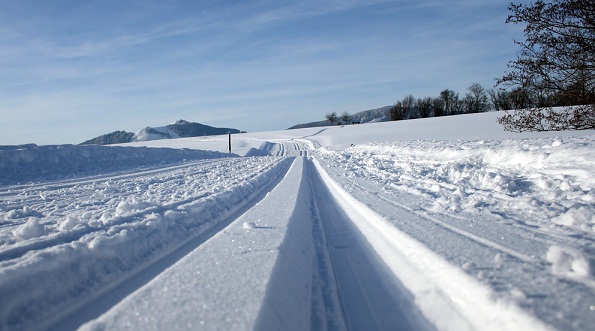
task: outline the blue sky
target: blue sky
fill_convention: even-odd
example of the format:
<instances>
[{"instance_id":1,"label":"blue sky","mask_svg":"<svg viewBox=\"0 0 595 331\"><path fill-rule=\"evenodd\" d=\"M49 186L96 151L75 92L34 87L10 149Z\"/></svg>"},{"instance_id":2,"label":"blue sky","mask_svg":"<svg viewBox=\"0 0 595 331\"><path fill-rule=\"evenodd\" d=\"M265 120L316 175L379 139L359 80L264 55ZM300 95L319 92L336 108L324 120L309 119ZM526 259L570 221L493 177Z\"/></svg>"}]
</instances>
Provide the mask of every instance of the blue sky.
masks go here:
<instances>
[{"instance_id":1,"label":"blue sky","mask_svg":"<svg viewBox=\"0 0 595 331\"><path fill-rule=\"evenodd\" d=\"M478 0L417 0L385 1L381 0L231 1L162 1L0 0L0 145L31 143L44 144L77 143L114 130L137 131L146 126L160 126L182 119L214 126L235 128L252 132L283 129L299 123L322 120L325 114L334 111L351 113L392 104L409 93L416 97L437 96L442 89L449 88L463 94L470 83L477 82L490 89L507 68L507 62L515 59L518 49L512 38L522 39L522 27L505 24L508 1Z\"/></svg>"}]
</instances>

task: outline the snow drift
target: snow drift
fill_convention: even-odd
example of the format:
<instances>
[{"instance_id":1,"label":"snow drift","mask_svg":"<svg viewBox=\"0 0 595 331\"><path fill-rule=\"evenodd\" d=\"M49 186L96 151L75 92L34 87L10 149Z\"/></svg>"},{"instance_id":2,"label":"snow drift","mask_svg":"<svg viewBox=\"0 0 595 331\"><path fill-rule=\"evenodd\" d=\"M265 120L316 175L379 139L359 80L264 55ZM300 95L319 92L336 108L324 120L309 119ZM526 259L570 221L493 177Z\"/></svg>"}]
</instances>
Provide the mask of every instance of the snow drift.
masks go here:
<instances>
[{"instance_id":1,"label":"snow drift","mask_svg":"<svg viewBox=\"0 0 595 331\"><path fill-rule=\"evenodd\" d=\"M183 149L160 148L162 149L94 146L77 146L71 145L39 146L31 144L18 146L0 146L0 184L7 185L39 180L57 179L76 176L86 176L116 171L129 170L140 167L171 164L185 161L217 158L228 156L218 152Z\"/></svg>"}]
</instances>

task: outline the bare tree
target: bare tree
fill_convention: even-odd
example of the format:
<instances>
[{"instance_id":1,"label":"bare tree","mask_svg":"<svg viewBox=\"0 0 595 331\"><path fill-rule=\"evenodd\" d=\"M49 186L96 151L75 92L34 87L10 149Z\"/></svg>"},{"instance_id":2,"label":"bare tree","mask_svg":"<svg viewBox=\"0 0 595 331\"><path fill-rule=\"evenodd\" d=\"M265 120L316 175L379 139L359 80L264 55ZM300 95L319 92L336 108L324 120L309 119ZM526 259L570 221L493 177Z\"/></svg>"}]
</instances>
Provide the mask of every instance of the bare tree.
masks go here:
<instances>
[{"instance_id":1,"label":"bare tree","mask_svg":"<svg viewBox=\"0 0 595 331\"><path fill-rule=\"evenodd\" d=\"M444 111L445 107L445 105L443 99L439 97L437 97L431 99L431 107L433 111L435 116L437 117L446 115Z\"/></svg>"},{"instance_id":2,"label":"bare tree","mask_svg":"<svg viewBox=\"0 0 595 331\"><path fill-rule=\"evenodd\" d=\"M452 109L451 114L464 114L466 110L465 109L465 103L463 99L459 98L458 94L457 94L455 99L452 104Z\"/></svg>"},{"instance_id":3,"label":"bare tree","mask_svg":"<svg viewBox=\"0 0 595 331\"><path fill-rule=\"evenodd\" d=\"M525 109L533 106L531 99L530 93L526 90L523 89L519 87L516 87L510 91L510 96L512 105L512 109Z\"/></svg>"},{"instance_id":4,"label":"bare tree","mask_svg":"<svg viewBox=\"0 0 595 331\"><path fill-rule=\"evenodd\" d=\"M419 112L421 118L425 118L430 117L431 113L432 99L429 97L424 97L426 98L421 98L417 99L416 106L418 108Z\"/></svg>"},{"instance_id":5,"label":"bare tree","mask_svg":"<svg viewBox=\"0 0 595 331\"><path fill-rule=\"evenodd\" d=\"M498 84L509 87L517 87L534 97L533 103L537 106L515 114L507 114L498 121L507 129L516 131L535 130L595 129L595 2L586 0L555 0L548 2L538 0L529 4L511 4L508 9L513 13L507 18L506 23L526 24L524 31L525 41L515 41L521 48L517 60L509 62L511 71L498 80ZM580 105L566 108L564 112L550 108L552 97L557 105Z\"/></svg>"},{"instance_id":6,"label":"bare tree","mask_svg":"<svg viewBox=\"0 0 595 331\"><path fill-rule=\"evenodd\" d=\"M341 116L341 120L345 125L350 124L351 120L351 115L347 112L343 112Z\"/></svg>"},{"instance_id":7,"label":"bare tree","mask_svg":"<svg viewBox=\"0 0 595 331\"><path fill-rule=\"evenodd\" d=\"M415 98L413 97L414 96L410 94L406 96L405 96L402 101L402 105L405 113L406 114L410 113L414 108L415 104Z\"/></svg>"},{"instance_id":8,"label":"bare tree","mask_svg":"<svg viewBox=\"0 0 595 331\"><path fill-rule=\"evenodd\" d=\"M336 112L332 112L325 115L326 119L328 120L331 125L335 122L336 122L338 118Z\"/></svg>"},{"instance_id":9,"label":"bare tree","mask_svg":"<svg viewBox=\"0 0 595 331\"><path fill-rule=\"evenodd\" d=\"M401 102L402 101L399 101L393 105L394 106L389 109L389 118L393 121L401 120L405 119L405 113L404 108Z\"/></svg>"},{"instance_id":10,"label":"bare tree","mask_svg":"<svg viewBox=\"0 0 595 331\"><path fill-rule=\"evenodd\" d=\"M462 100L461 99L462 105L462 113L466 113L469 114L474 112L474 101L472 96L471 96L468 92Z\"/></svg>"},{"instance_id":11,"label":"bare tree","mask_svg":"<svg viewBox=\"0 0 595 331\"><path fill-rule=\"evenodd\" d=\"M476 113L485 112L489 110L488 96L485 89L478 83L472 83L468 88L469 93L466 95L465 99L468 103L468 113Z\"/></svg>"},{"instance_id":12,"label":"bare tree","mask_svg":"<svg viewBox=\"0 0 595 331\"><path fill-rule=\"evenodd\" d=\"M491 89L487 91L491 101L493 107L496 111L507 110L512 110L511 92L506 90L498 89Z\"/></svg>"},{"instance_id":13,"label":"bare tree","mask_svg":"<svg viewBox=\"0 0 595 331\"><path fill-rule=\"evenodd\" d=\"M455 114L454 109L455 103L457 102L458 96L455 91L448 89L444 90L440 92L440 97L442 101L444 107L441 113L435 115L437 116L450 115Z\"/></svg>"}]
</instances>

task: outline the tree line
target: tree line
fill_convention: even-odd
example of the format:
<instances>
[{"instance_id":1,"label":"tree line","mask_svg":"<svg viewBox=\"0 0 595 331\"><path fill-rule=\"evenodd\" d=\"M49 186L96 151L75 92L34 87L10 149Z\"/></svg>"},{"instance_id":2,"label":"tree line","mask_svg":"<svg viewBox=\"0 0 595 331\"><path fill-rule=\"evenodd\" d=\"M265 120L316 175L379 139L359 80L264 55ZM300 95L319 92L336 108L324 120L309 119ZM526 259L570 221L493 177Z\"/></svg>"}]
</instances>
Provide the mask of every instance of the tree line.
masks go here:
<instances>
[{"instance_id":1,"label":"tree line","mask_svg":"<svg viewBox=\"0 0 595 331\"><path fill-rule=\"evenodd\" d=\"M446 89L440 92L438 96L417 98L410 94L398 101L387 110L386 117L392 121L409 119L435 117L463 114L478 113L494 110L509 110L519 108L524 100L518 98L518 93L494 89L487 89L478 83L473 83L467 88L467 92L462 96L458 93L450 89ZM351 117L349 113L345 112L339 116L336 112L326 114L325 118L331 124L351 124Z\"/></svg>"},{"instance_id":2,"label":"tree line","mask_svg":"<svg viewBox=\"0 0 595 331\"><path fill-rule=\"evenodd\" d=\"M486 89L478 83L471 84L463 96L450 89L445 89L436 97L416 98L409 94L398 101L389 109L387 117L394 120L486 112L492 110L507 112L497 121L510 131L541 131L595 129L595 0L556 0L550 1L538 0L529 4L510 4L508 8L511 13L505 23L524 24L524 40L514 42L521 47L517 60L509 61L508 68L512 70L497 80L496 88ZM340 118L335 113L327 114L327 120L332 124L341 120L346 124L350 114L345 113Z\"/></svg>"},{"instance_id":3,"label":"tree line","mask_svg":"<svg viewBox=\"0 0 595 331\"><path fill-rule=\"evenodd\" d=\"M464 96L450 89L445 89L436 97L415 98L411 95L406 96L391 107L388 117L392 120L401 120L411 118L419 118L434 117L495 111L525 110L538 109L542 112L555 107L563 107L592 104L595 100L591 94L595 93L592 87L590 91L585 87L586 81L579 84L575 82L569 82L558 90L552 90L520 86L516 86L510 89L498 88L487 89L478 83L474 83L469 86Z\"/></svg>"},{"instance_id":4,"label":"tree line","mask_svg":"<svg viewBox=\"0 0 595 331\"><path fill-rule=\"evenodd\" d=\"M440 92L438 96L430 97L416 98L410 94L395 103L388 111L387 117L391 120L402 120L407 119L435 117L486 112L492 110L504 110L513 109L514 101L510 93L506 93L492 89L488 90L478 83L473 83L468 87L467 91L463 96L451 89L446 89Z\"/></svg>"}]
</instances>

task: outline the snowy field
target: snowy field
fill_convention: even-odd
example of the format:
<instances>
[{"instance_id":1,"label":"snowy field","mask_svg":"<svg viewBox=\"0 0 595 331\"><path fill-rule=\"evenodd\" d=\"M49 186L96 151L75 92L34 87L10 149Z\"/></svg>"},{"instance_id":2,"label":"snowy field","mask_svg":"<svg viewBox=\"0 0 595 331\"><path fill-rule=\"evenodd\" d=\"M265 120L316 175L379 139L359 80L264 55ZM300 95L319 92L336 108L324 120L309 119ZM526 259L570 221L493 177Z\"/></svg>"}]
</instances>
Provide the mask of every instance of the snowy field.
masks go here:
<instances>
[{"instance_id":1,"label":"snowy field","mask_svg":"<svg viewBox=\"0 0 595 331\"><path fill-rule=\"evenodd\" d=\"M591 330L595 322L595 131L509 134L496 123L498 112L405 121L240 134L232 135L232 154L227 153L228 136L217 136L151 141L112 146L0 146L0 330L111 330L116 329L213 330Z\"/></svg>"}]
</instances>

